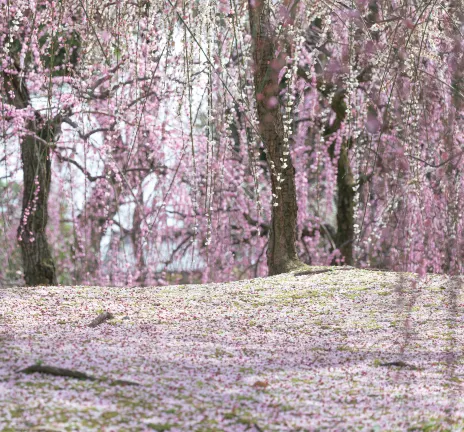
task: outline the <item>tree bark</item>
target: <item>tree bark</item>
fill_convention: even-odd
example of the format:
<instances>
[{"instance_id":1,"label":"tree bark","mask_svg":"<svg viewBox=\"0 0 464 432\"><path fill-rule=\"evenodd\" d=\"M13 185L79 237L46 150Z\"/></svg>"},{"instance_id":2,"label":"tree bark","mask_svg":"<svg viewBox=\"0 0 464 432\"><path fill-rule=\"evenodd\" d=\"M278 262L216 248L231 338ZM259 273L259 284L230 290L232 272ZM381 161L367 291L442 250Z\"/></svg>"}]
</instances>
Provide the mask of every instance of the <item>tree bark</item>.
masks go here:
<instances>
[{"instance_id":1,"label":"tree bark","mask_svg":"<svg viewBox=\"0 0 464 432\"><path fill-rule=\"evenodd\" d=\"M30 286L43 285L57 285L55 265L47 238L46 230L48 219L48 201L51 179L50 145L40 141L34 136L26 136L21 143L21 153L23 168L24 185L21 222L18 231L18 240L20 245L23 262L25 283ZM49 143L54 142L54 134L48 125L37 133L40 138ZM31 123L27 126L33 135L35 131L35 124Z\"/></svg>"},{"instance_id":2,"label":"tree bark","mask_svg":"<svg viewBox=\"0 0 464 432\"><path fill-rule=\"evenodd\" d=\"M349 159L350 140L344 139L341 145L340 153L338 157L337 166L337 231L335 237L335 244L344 258L345 265L353 265L354 260L353 255L354 227L354 199L355 193L353 189L354 181ZM345 91L338 91L334 97L332 103L332 108L336 115L335 120L331 126L325 129L324 135L327 136L338 131L346 116ZM335 146L334 144L329 147L329 154L332 160L335 158Z\"/></svg>"},{"instance_id":3,"label":"tree bark","mask_svg":"<svg viewBox=\"0 0 464 432\"><path fill-rule=\"evenodd\" d=\"M144 286L148 274L146 262L144 255L143 246L143 234L142 227L144 222L143 211L144 208L143 191L140 191L137 196L138 201L135 206L133 218L133 224L131 236L131 240L133 245L134 251L134 255L139 273L139 277L135 280L141 285L139 286ZM142 182L143 178L139 181Z\"/></svg>"},{"instance_id":4,"label":"tree bark","mask_svg":"<svg viewBox=\"0 0 464 432\"><path fill-rule=\"evenodd\" d=\"M456 252L459 250L459 238L458 227L460 216L460 209L458 205L459 199L459 172L460 158L447 164L446 169L446 182L444 186L448 196L448 210L446 213L446 234L448 238L445 250L445 262L443 266L443 271L448 274L454 275L459 274L459 268L461 264L459 253ZM446 127L447 131L445 139L445 147L449 155L457 154L459 150L454 139L456 135L456 129L459 128L456 114L461 112L464 107L463 101L461 95L464 89L464 75L463 71L464 61L460 54L460 37L456 33L455 38L456 42L453 48L454 60L454 67L452 75L452 103L455 110L450 109L448 115ZM457 22L464 23L464 9L459 7L459 2L453 1L449 3L448 12L449 16L453 17Z\"/></svg>"},{"instance_id":5,"label":"tree bark","mask_svg":"<svg viewBox=\"0 0 464 432\"><path fill-rule=\"evenodd\" d=\"M279 69L276 65L282 62L282 58L276 58L275 33L270 21L271 11L267 0L249 0L249 10L250 24L253 44L255 93L260 134L266 149L268 165L270 169L273 201L267 258L269 275L275 275L293 270L303 265L298 256L296 247L297 231L297 205L295 181L295 170L290 155L285 155L284 134L284 123L279 100L279 83L278 79ZM279 181L278 174L284 180Z\"/></svg>"},{"instance_id":6,"label":"tree bark","mask_svg":"<svg viewBox=\"0 0 464 432\"><path fill-rule=\"evenodd\" d=\"M348 157L348 146L346 142L343 142L340 155L338 161L337 184L337 231L335 241L336 245L344 259L346 265L353 265L354 217L354 197L355 193L353 189L354 181Z\"/></svg>"},{"instance_id":7,"label":"tree bark","mask_svg":"<svg viewBox=\"0 0 464 432\"><path fill-rule=\"evenodd\" d=\"M57 285L55 265L47 239L46 230L48 218L48 200L51 178L51 170L50 149L61 123L58 119L54 119L49 122L45 122L37 112L34 120L28 120L26 126L27 134L21 140L21 155L23 167L24 188L21 219L18 231L18 240L21 250L25 282L27 286L46 285ZM18 73L7 73L3 72L3 82L8 103L20 110L30 106L30 96L25 84L18 77ZM19 66L15 65L18 72Z\"/></svg>"}]
</instances>

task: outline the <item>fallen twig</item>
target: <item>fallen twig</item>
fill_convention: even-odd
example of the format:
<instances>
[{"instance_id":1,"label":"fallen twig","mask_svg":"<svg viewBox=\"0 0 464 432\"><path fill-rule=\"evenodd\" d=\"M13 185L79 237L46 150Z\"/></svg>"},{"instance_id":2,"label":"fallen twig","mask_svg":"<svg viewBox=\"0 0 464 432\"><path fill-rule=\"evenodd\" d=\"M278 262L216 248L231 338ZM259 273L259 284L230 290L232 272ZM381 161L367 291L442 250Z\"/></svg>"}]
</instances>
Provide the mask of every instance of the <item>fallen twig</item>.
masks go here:
<instances>
[{"instance_id":1,"label":"fallen twig","mask_svg":"<svg viewBox=\"0 0 464 432\"><path fill-rule=\"evenodd\" d=\"M88 380L95 381L96 379L95 377L85 374L85 373L68 369L51 366L43 365L36 364L28 367L17 372L32 374L30 373L42 373L57 376L69 377L84 380Z\"/></svg>"},{"instance_id":2,"label":"fallen twig","mask_svg":"<svg viewBox=\"0 0 464 432\"><path fill-rule=\"evenodd\" d=\"M112 385L125 385L139 386L140 384L132 381L119 379L115 380L111 380L104 378L97 378L82 372L77 371L69 369L45 365L36 364L28 367L17 372L21 373L25 373L29 374L36 373L50 374L48 375L67 377L74 378L82 380L99 381L104 382L108 382Z\"/></svg>"},{"instance_id":3,"label":"fallen twig","mask_svg":"<svg viewBox=\"0 0 464 432\"><path fill-rule=\"evenodd\" d=\"M107 312L109 311L102 313L91 322L88 326L93 328L114 317L111 312Z\"/></svg>"},{"instance_id":4,"label":"fallen twig","mask_svg":"<svg viewBox=\"0 0 464 432\"><path fill-rule=\"evenodd\" d=\"M127 380L118 380L120 379L111 381L111 384L114 385L124 385L122 386L128 385L133 386L137 386L141 385L139 383Z\"/></svg>"},{"instance_id":5,"label":"fallen twig","mask_svg":"<svg viewBox=\"0 0 464 432\"><path fill-rule=\"evenodd\" d=\"M347 266L342 266L344 267L331 268L327 269L315 270L308 270L297 272L294 273L294 276L312 275L330 272L342 270L356 270L356 268L355 267Z\"/></svg>"},{"instance_id":6,"label":"fallen twig","mask_svg":"<svg viewBox=\"0 0 464 432\"><path fill-rule=\"evenodd\" d=\"M391 361L393 362L389 362L381 363L380 366L384 366L388 367L393 366L411 369L412 370L418 370L419 368L413 365L406 363L402 361Z\"/></svg>"},{"instance_id":7,"label":"fallen twig","mask_svg":"<svg viewBox=\"0 0 464 432\"><path fill-rule=\"evenodd\" d=\"M312 275L324 273L332 271L331 269L325 269L323 270L310 270L302 271L294 273L294 277L295 276Z\"/></svg>"}]
</instances>

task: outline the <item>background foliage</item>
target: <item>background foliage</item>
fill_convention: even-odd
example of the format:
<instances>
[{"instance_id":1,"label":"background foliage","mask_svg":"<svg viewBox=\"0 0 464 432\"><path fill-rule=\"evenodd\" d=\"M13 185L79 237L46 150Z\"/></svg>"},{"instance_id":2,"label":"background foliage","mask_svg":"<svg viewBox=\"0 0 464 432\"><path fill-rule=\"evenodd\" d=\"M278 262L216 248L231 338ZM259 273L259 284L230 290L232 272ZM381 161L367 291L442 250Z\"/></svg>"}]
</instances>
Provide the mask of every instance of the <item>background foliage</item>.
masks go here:
<instances>
[{"instance_id":1,"label":"background foliage","mask_svg":"<svg viewBox=\"0 0 464 432\"><path fill-rule=\"evenodd\" d=\"M259 133L255 100L266 95L253 85L252 37L249 25L249 10L258 0L151 1L37 0L0 0L1 91L0 122L0 279L3 284L22 282L21 256L17 240L25 215L34 214L34 192L23 198L21 144L27 136L35 136L50 152L52 182L48 204L48 236L60 283L136 285L200 281L223 281L266 274L266 251L273 199L270 188L271 172ZM374 0L335 2L282 0L269 3L277 53L270 67L279 75L279 96L274 102L286 115L286 137L294 166L298 200L298 247L301 259L310 264L349 263L398 270L445 272L462 272L463 142L463 8L461 2ZM53 126L54 134L42 134Z\"/></svg>"}]
</instances>

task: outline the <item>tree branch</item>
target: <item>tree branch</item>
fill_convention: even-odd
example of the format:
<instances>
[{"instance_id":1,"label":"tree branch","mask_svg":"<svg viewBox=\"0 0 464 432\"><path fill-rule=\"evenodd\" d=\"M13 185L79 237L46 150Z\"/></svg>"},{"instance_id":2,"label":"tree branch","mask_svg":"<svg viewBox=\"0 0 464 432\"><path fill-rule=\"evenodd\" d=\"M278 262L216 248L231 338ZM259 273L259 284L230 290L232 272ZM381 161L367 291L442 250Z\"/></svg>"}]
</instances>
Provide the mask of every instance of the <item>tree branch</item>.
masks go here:
<instances>
[{"instance_id":1,"label":"tree branch","mask_svg":"<svg viewBox=\"0 0 464 432\"><path fill-rule=\"evenodd\" d=\"M450 162L452 160L464 154L464 150L460 150L457 154L451 156L447 159L438 164L433 164L414 156L409 154L404 155L413 159L423 163L428 166L434 168L439 168Z\"/></svg>"},{"instance_id":2,"label":"tree branch","mask_svg":"<svg viewBox=\"0 0 464 432\"><path fill-rule=\"evenodd\" d=\"M70 163L78 168L87 178L90 182L94 182L100 179L104 179L107 177L103 175L95 176L91 175L87 170L76 161L75 160L68 157L64 156L57 152L55 152L60 162L66 162Z\"/></svg>"},{"instance_id":3,"label":"tree branch","mask_svg":"<svg viewBox=\"0 0 464 432\"><path fill-rule=\"evenodd\" d=\"M115 127L116 123L117 122L113 122L109 128L97 128L93 130L86 133L84 133L79 129L79 125L68 117L64 117L62 121L66 123L75 129L81 139L86 140L88 140L93 134L101 132L106 132L113 131Z\"/></svg>"}]
</instances>

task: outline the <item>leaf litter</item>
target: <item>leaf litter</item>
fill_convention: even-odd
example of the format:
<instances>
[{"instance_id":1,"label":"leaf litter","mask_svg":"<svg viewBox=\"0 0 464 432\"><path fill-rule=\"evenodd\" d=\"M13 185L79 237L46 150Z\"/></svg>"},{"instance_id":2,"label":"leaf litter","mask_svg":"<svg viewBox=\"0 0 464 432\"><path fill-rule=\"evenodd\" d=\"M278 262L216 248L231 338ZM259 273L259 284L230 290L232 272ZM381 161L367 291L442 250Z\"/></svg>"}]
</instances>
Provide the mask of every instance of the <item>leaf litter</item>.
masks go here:
<instances>
[{"instance_id":1,"label":"leaf litter","mask_svg":"<svg viewBox=\"0 0 464 432\"><path fill-rule=\"evenodd\" d=\"M432 274L419 281L413 274L360 270L340 271L335 268L315 268L316 272L296 276L292 274L220 284L156 287L70 287L0 288L0 431L36 430L89 431L288 431L345 430L417 431L464 430L464 401L462 397L464 377L463 345L464 303L460 281ZM97 316L102 321L90 327Z\"/></svg>"}]
</instances>

